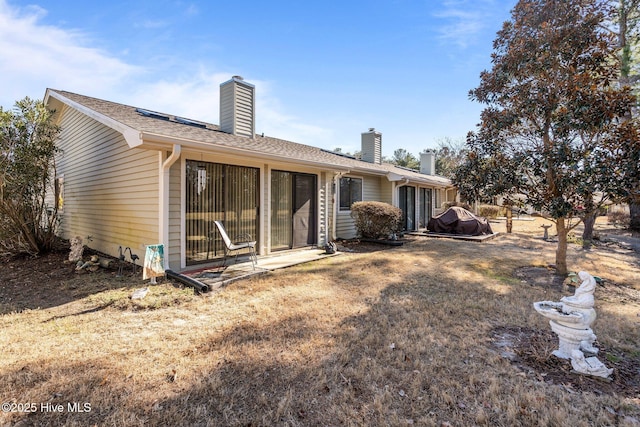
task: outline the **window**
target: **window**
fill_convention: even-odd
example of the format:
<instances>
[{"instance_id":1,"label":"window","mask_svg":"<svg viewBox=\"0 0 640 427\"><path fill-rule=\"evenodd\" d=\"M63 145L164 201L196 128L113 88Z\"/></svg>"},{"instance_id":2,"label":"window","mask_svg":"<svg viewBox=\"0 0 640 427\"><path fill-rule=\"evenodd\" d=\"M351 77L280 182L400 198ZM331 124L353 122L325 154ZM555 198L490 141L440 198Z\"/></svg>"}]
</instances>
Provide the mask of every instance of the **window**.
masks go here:
<instances>
[{"instance_id":1,"label":"window","mask_svg":"<svg viewBox=\"0 0 640 427\"><path fill-rule=\"evenodd\" d=\"M340 180L340 210L345 211L350 210L352 204L359 201L362 201L362 179L360 178L342 177Z\"/></svg>"},{"instance_id":2,"label":"window","mask_svg":"<svg viewBox=\"0 0 640 427\"><path fill-rule=\"evenodd\" d=\"M254 240L258 240L259 170L254 168L206 162L202 161L186 160L186 245L187 255L186 264L190 265L215 259L223 254L223 244L214 225L214 220L221 220L230 236L249 234Z\"/></svg>"}]
</instances>

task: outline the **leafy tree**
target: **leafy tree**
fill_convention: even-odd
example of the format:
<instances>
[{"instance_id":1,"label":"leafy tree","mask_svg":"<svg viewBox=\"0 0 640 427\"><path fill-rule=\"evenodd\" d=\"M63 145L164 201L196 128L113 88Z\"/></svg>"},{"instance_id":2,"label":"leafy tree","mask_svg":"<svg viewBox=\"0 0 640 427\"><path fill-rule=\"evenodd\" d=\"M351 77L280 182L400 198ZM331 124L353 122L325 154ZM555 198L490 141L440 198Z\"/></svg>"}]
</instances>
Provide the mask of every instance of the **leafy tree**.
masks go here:
<instances>
[{"instance_id":1,"label":"leafy tree","mask_svg":"<svg viewBox=\"0 0 640 427\"><path fill-rule=\"evenodd\" d=\"M617 13L614 25L614 31L617 37L620 56L620 84L634 89L637 99L634 111L627 116L624 120L638 120L638 112L640 104L640 0L616 0L612 2L617 9ZM636 168L631 167L625 171L629 182L628 192L626 198L630 208L630 229L640 231L640 166L636 162ZM626 158L640 158L640 145L629 144L621 148Z\"/></svg>"},{"instance_id":2,"label":"leafy tree","mask_svg":"<svg viewBox=\"0 0 640 427\"><path fill-rule=\"evenodd\" d=\"M415 156L408 152L404 149L400 148L395 150L392 158L390 162L398 166L405 167L411 169L419 169L420 167L419 160Z\"/></svg>"},{"instance_id":3,"label":"leafy tree","mask_svg":"<svg viewBox=\"0 0 640 427\"><path fill-rule=\"evenodd\" d=\"M55 142L60 129L52 123L52 111L48 110L41 101L32 100L27 97L16 103L13 110L4 110L0 108L0 242L6 251L15 252L41 253L51 250L56 242L57 202L48 203L47 195L51 188L55 174L54 160L56 152Z\"/></svg>"},{"instance_id":4,"label":"leafy tree","mask_svg":"<svg viewBox=\"0 0 640 427\"><path fill-rule=\"evenodd\" d=\"M607 16L603 3L597 0L520 0L512 11L511 20L504 23L495 40L491 71L482 71L480 86L470 92L470 98L488 105L482 112L479 128L467 138L468 153L464 162L456 171L453 179L463 197L474 200L502 195L513 201L517 196L555 222L558 238L556 254L556 271L560 276L567 273L567 234L580 222L574 220L589 214L603 198L594 202L594 195L602 194L604 198L616 195L620 190L619 176L623 167L617 149L620 135L633 136L633 127L621 125L620 118L628 114L634 100L628 89L619 89L617 85L618 71L615 40L602 26Z\"/></svg>"},{"instance_id":5,"label":"leafy tree","mask_svg":"<svg viewBox=\"0 0 640 427\"><path fill-rule=\"evenodd\" d=\"M446 136L445 138L438 140L438 146L436 151L435 170L436 174L442 176L449 178L453 177L454 171L464 160L466 151L465 146L465 142L463 139L459 140L454 140Z\"/></svg>"}]
</instances>

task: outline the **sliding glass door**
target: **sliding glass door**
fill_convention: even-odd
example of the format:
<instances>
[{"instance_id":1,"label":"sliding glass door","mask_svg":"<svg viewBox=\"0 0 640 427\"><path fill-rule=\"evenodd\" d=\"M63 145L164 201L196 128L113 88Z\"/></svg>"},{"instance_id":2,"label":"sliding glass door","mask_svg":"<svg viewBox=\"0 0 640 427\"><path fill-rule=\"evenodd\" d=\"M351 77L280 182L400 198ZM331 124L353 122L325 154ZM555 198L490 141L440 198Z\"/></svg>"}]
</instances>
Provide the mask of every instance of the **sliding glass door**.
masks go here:
<instances>
[{"instance_id":1,"label":"sliding glass door","mask_svg":"<svg viewBox=\"0 0 640 427\"><path fill-rule=\"evenodd\" d=\"M316 176L314 175L273 170L271 174L271 250L279 250L309 246L316 243L316 224L317 220L316 207L316 195L317 191Z\"/></svg>"},{"instance_id":2,"label":"sliding glass door","mask_svg":"<svg viewBox=\"0 0 640 427\"><path fill-rule=\"evenodd\" d=\"M416 191L416 187L410 186L404 186L399 188L399 206L403 212L403 230L407 231L411 231L415 230L415 213Z\"/></svg>"},{"instance_id":3,"label":"sliding glass door","mask_svg":"<svg viewBox=\"0 0 640 427\"><path fill-rule=\"evenodd\" d=\"M186 261L187 265L213 260L223 255L223 244L213 222L217 220L222 221L228 233L232 237L248 233L253 240L258 240L259 202L259 169L207 162L186 160Z\"/></svg>"},{"instance_id":4,"label":"sliding glass door","mask_svg":"<svg viewBox=\"0 0 640 427\"><path fill-rule=\"evenodd\" d=\"M432 216L432 189L420 188L419 191L419 228L426 228L428 223Z\"/></svg>"},{"instance_id":5,"label":"sliding glass door","mask_svg":"<svg viewBox=\"0 0 640 427\"><path fill-rule=\"evenodd\" d=\"M271 171L271 250L287 249L291 248L292 236L293 231L291 221L293 209L292 174L288 172L278 171Z\"/></svg>"}]
</instances>

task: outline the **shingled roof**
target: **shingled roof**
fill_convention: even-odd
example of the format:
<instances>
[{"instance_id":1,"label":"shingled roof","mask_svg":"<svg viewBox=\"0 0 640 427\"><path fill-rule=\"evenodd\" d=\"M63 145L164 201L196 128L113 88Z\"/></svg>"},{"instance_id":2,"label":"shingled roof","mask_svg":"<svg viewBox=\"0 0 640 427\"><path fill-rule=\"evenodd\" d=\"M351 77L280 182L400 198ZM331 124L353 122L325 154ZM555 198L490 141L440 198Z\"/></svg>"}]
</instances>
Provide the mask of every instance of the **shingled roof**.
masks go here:
<instances>
[{"instance_id":1,"label":"shingled roof","mask_svg":"<svg viewBox=\"0 0 640 427\"><path fill-rule=\"evenodd\" d=\"M438 176L422 174L416 171L386 163L378 164L370 163L315 147L272 137L257 135L253 138L238 136L220 131L218 125L153 111L60 90L48 89L44 99L52 98L79 110L118 130L151 138L181 141L205 147L209 146L213 149L237 150L251 156L273 158L288 162L311 164L338 171L347 171L387 176L391 181L409 180L415 182L445 187L452 185L449 179Z\"/></svg>"}]
</instances>

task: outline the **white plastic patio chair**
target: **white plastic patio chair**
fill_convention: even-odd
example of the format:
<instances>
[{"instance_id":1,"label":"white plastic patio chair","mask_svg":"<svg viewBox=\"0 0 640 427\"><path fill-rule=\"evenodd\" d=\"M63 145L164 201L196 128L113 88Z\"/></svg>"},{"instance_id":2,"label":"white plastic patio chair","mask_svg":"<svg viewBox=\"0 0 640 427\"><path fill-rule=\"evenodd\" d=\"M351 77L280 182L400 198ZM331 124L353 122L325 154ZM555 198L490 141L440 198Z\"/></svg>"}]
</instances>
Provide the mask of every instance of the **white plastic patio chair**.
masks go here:
<instances>
[{"instance_id":1,"label":"white plastic patio chair","mask_svg":"<svg viewBox=\"0 0 640 427\"><path fill-rule=\"evenodd\" d=\"M238 251L245 249L249 249L249 254L253 269L254 269L257 262L257 257L255 248L257 241L251 241L251 236L248 234L243 234L233 242L226 231L221 221L214 221L215 224L224 242L224 254L223 267L225 267L228 255L235 251L236 253L235 258L235 262L237 262Z\"/></svg>"}]
</instances>

